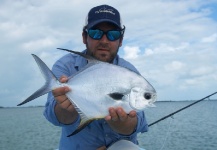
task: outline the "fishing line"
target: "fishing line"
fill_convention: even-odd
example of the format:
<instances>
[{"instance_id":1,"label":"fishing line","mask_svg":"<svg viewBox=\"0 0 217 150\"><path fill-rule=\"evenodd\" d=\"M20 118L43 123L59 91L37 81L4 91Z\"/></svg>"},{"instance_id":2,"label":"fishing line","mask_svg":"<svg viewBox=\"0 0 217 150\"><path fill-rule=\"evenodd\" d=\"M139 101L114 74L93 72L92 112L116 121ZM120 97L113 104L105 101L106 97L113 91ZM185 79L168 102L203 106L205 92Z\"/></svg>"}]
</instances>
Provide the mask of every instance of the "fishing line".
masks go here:
<instances>
[{"instance_id":1,"label":"fishing line","mask_svg":"<svg viewBox=\"0 0 217 150\"><path fill-rule=\"evenodd\" d=\"M161 144L159 145L161 145L159 149L162 150L167 149L167 144L171 145L170 144L170 135L171 137L173 132L178 132L173 130L174 127L175 129L176 128L178 123L180 123L174 120L174 116L169 116L171 117L167 119L169 120L167 126L166 125L167 129L168 130L166 130L164 138L163 137ZM204 104L202 103L201 103L197 105L198 106L193 108L195 109L190 109L184 112L182 112L182 116L186 116L184 115L189 114L195 113L196 109L198 112L198 108L199 108ZM189 118L184 118L186 117L182 118L182 120L183 122L183 119L187 119ZM178 117L177 115L176 118ZM172 127L173 125L173 128Z\"/></svg>"},{"instance_id":2,"label":"fishing line","mask_svg":"<svg viewBox=\"0 0 217 150\"><path fill-rule=\"evenodd\" d=\"M208 118L208 115L206 113L211 110L207 110L206 112L200 113L201 108L202 109L205 109L205 107L210 108L208 107L209 105L210 100L207 98L206 100L200 103L196 106L195 105L194 109L190 109L189 113L187 114L195 114L196 117L204 118L199 120L201 120L201 122L205 122Z\"/></svg>"},{"instance_id":3,"label":"fishing line","mask_svg":"<svg viewBox=\"0 0 217 150\"><path fill-rule=\"evenodd\" d=\"M174 113L169 113L171 114L165 116L152 123L148 125L151 126L158 123L159 122L168 118L169 118L169 120L166 127L168 129L164 130L164 136L165 137L161 138L161 142L158 141L158 137L155 141L155 144L159 143L158 144L158 149L162 150L165 149L166 149L166 147L170 145L169 140L170 142L170 136L172 136L173 132L176 134L176 132L180 132L176 130L175 131L173 127L177 125L178 123L178 129L179 127L180 126L177 121L173 120L173 117L176 117L175 114L193 105L194 105L196 106L195 107L191 109L187 109L189 110L184 112L186 113L182 114L181 112L182 116L185 116L187 112L187 114L197 114L196 111L200 110L200 109L203 105L206 109L206 105L205 107L204 104L206 104L210 102L210 97L216 94L217 94L217 92L214 92L214 93L207 96L199 100L192 102L189 101L186 105L186 103L179 103L182 104L181 107L179 105L179 108L177 106L172 112ZM211 107L210 111L212 111L216 110L216 105L212 105L213 107ZM191 122L186 121L187 125L189 124L187 123L193 123ZM203 103L198 103L201 102L202 101L203 101L205 102ZM209 119L206 117L204 117L204 119ZM185 119L189 119L184 117L182 118ZM210 109L208 108L207 108L208 110ZM157 124L156 128L158 126ZM205 101L203 100L207 100ZM198 104L196 105L194 104ZM213 109L214 107L214 110ZM155 130L155 127L154 128Z\"/></svg>"},{"instance_id":4,"label":"fishing line","mask_svg":"<svg viewBox=\"0 0 217 150\"><path fill-rule=\"evenodd\" d=\"M169 123L169 127L167 131L166 136L163 141L163 143L160 149L160 150L164 150L163 149L166 143L169 136L170 131L171 133L171 129L172 119L174 118L171 118Z\"/></svg>"},{"instance_id":5,"label":"fishing line","mask_svg":"<svg viewBox=\"0 0 217 150\"><path fill-rule=\"evenodd\" d=\"M148 125L149 127L155 124L168 118L176 114L185 109L189 108L189 107L194 105L212 96L216 94L217 94L217 92L215 92L205 97L190 104L180 109L179 109L176 111L167 115L152 123L151 123Z\"/></svg>"}]
</instances>

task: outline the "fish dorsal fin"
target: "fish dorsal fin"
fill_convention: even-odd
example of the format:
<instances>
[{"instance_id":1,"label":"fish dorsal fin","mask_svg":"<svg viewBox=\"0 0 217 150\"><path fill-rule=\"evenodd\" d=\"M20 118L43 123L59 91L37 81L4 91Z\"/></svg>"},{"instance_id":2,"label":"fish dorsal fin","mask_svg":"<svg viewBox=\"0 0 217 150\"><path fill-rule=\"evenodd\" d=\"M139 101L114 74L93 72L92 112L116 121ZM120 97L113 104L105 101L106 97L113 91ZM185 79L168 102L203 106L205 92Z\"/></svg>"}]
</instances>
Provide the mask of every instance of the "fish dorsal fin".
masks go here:
<instances>
[{"instance_id":1,"label":"fish dorsal fin","mask_svg":"<svg viewBox=\"0 0 217 150\"><path fill-rule=\"evenodd\" d=\"M77 72L68 77L68 79L72 78L78 74L79 74L83 71L92 66L100 63L106 63L101 61L100 61L94 58L93 57L83 53L71 50L61 48L57 48L57 49L70 52L71 53L73 53L83 57L86 59L87 59L88 63L87 65Z\"/></svg>"},{"instance_id":2,"label":"fish dorsal fin","mask_svg":"<svg viewBox=\"0 0 217 150\"><path fill-rule=\"evenodd\" d=\"M102 62L94 58L93 57L83 53L71 50L62 48L57 48L57 49L70 52L71 53L73 53L81 56L87 59L88 61L88 63L95 63L93 64L97 63Z\"/></svg>"}]
</instances>

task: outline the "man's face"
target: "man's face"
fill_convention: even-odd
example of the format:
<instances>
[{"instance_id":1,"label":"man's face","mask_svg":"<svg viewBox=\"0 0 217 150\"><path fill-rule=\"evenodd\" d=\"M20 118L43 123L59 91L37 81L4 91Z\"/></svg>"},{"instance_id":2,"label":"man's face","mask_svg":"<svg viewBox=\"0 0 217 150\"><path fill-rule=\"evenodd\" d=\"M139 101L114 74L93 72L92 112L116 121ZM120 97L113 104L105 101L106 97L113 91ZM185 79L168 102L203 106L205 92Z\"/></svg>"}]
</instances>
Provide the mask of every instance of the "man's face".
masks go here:
<instances>
[{"instance_id":1,"label":"man's face","mask_svg":"<svg viewBox=\"0 0 217 150\"><path fill-rule=\"evenodd\" d=\"M114 41L109 41L106 36L105 33L102 38L98 40L95 40L90 37L87 34L86 37L83 33L83 43L86 44L87 52L87 54L92 56L97 59L101 61L108 62L112 62L115 57L117 54L119 48L122 44L122 38L119 39ZM106 31L110 30L114 30L117 28L113 25L108 23L101 23L94 27L94 29L99 29L105 32Z\"/></svg>"}]
</instances>

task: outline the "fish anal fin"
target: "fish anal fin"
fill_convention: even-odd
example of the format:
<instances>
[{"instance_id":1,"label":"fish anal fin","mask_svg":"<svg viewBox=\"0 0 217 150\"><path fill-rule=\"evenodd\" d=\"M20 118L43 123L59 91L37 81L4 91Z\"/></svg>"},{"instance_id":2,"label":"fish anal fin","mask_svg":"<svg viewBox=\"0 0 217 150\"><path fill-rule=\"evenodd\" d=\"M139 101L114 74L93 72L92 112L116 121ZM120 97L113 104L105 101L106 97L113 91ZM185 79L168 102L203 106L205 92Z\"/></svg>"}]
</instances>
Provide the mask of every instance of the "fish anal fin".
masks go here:
<instances>
[{"instance_id":1,"label":"fish anal fin","mask_svg":"<svg viewBox=\"0 0 217 150\"><path fill-rule=\"evenodd\" d=\"M78 127L74 132L67 136L68 137L72 136L76 134L86 127L88 125L93 121L98 119L100 118L88 118L76 104L75 102L71 100L71 102L74 107L78 113L81 119Z\"/></svg>"},{"instance_id":2,"label":"fish anal fin","mask_svg":"<svg viewBox=\"0 0 217 150\"><path fill-rule=\"evenodd\" d=\"M72 136L78 133L91 123L92 121L97 120L95 118L93 119L87 120L87 121L83 123L81 122L77 129L72 133L71 134L66 137L68 137Z\"/></svg>"},{"instance_id":3,"label":"fish anal fin","mask_svg":"<svg viewBox=\"0 0 217 150\"><path fill-rule=\"evenodd\" d=\"M122 100L122 99L124 95L124 94L116 92L108 94L112 99L117 100Z\"/></svg>"}]
</instances>

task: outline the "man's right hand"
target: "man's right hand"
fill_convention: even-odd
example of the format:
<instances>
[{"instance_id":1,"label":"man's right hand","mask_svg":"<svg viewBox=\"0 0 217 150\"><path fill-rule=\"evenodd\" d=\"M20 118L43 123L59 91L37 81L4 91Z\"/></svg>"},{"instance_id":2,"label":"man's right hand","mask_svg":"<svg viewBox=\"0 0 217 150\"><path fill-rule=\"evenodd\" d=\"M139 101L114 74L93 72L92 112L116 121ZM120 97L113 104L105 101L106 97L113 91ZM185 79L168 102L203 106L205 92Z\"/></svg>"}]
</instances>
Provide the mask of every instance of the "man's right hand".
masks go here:
<instances>
[{"instance_id":1,"label":"man's right hand","mask_svg":"<svg viewBox=\"0 0 217 150\"><path fill-rule=\"evenodd\" d=\"M64 124L70 124L75 121L76 117L77 119L78 114L74 107L66 95L66 93L70 91L69 87L65 86L63 87L57 88L52 91L54 97L56 101L55 112L56 116L57 116L58 121ZM65 83L69 80L68 79L66 76L62 76L60 79L60 82Z\"/></svg>"}]
</instances>

